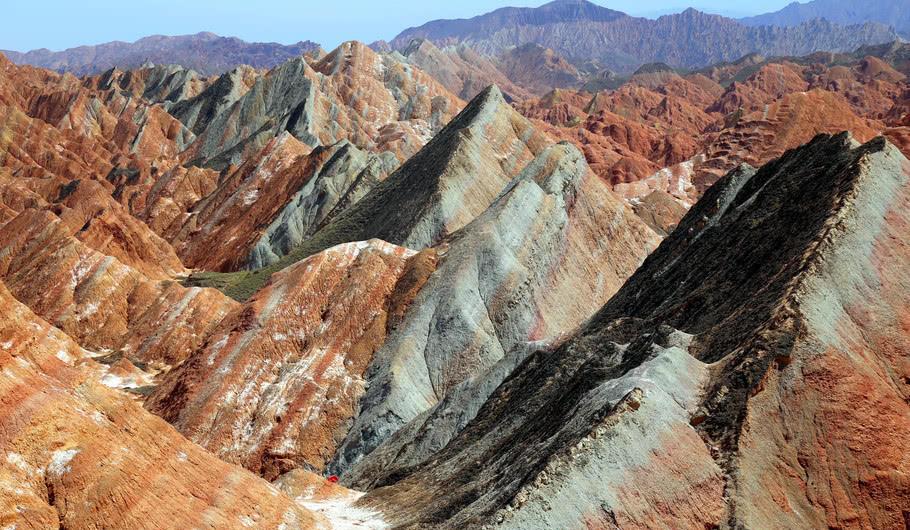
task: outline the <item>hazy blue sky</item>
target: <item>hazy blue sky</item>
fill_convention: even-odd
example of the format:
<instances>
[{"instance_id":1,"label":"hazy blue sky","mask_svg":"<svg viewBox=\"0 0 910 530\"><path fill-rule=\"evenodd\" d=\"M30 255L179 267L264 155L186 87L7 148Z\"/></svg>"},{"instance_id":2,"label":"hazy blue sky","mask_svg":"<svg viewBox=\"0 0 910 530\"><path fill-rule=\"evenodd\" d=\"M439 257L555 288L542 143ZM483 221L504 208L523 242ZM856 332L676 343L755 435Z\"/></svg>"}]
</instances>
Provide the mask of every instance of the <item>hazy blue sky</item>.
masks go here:
<instances>
[{"instance_id":1,"label":"hazy blue sky","mask_svg":"<svg viewBox=\"0 0 910 530\"><path fill-rule=\"evenodd\" d=\"M345 40L354 39L369 42L379 39L392 39L400 30L437 18L462 18L484 13L503 6L537 6L546 0L254 0L10 0L3 7L3 29L0 33L0 49L25 50L44 47L56 50L83 44L95 44L112 40L132 41L150 34L176 35L208 31L252 41L272 41L284 43L312 40L330 48ZM705 11L734 16L756 14L779 9L791 0L754 0L736 2L721 0L594 0L598 4L639 16L649 16L680 11L690 4Z\"/></svg>"}]
</instances>

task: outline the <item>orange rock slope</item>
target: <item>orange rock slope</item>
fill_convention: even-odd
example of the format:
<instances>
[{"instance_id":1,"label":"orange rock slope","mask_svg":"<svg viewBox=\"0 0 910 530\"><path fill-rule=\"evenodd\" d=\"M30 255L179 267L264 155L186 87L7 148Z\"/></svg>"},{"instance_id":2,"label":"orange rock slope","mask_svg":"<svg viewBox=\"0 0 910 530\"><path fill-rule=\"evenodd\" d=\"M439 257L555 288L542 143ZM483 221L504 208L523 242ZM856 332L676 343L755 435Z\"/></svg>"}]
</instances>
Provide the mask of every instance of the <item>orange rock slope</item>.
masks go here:
<instances>
[{"instance_id":1,"label":"orange rock slope","mask_svg":"<svg viewBox=\"0 0 910 530\"><path fill-rule=\"evenodd\" d=\"M68 337L33 314L0 285L0 366L0 402L4 406L0 421L0 447L4 448L0 473L0 523L6 528L172 528L211 527L312 528L326 519L307 511L274 487L246 471L224 463L181 436L164 421L148 413L125 396L100 384L85 351Z\"/></svg>"},{"instance_id":2,"label":"orange rock slope","mask_svg":"<svg viewBox=\"0 0 910 530\"><path fill-rule=\"evenodd\" d=\"M515 106L526 116L548 122L550 135L571 141L581 148L592 167L648 219L657 220L657 228L671 229L677 219L656 215L645 198L654 193L667 194L687 208L718 178L741 163L761 165L806 142L819 133L833 133L851 129L859 140L866 140L886 132L900 148L904 146L906 76L882 58L876 56L817 54L808 57L768 60L760 56L748 56L735 63L719 65L694 74L678 75L665 66L651 65L644 67L618 88L593 94L559 90L536 100L527 100ZM889 50L877 50L886 58Z\"/></svg>"}]
</instances>

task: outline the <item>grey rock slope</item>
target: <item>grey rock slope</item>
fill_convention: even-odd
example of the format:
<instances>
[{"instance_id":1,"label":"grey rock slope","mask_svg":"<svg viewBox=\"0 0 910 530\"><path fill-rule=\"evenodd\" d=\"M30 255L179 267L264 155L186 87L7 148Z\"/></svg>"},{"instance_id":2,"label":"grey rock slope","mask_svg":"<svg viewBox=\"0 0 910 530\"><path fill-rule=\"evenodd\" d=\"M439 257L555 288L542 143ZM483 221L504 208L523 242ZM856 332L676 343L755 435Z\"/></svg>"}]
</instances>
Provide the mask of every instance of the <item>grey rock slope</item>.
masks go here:
<instances>
[{"instance_id":1,"label":"grey rock slope","mask_svg":"<svg viewBox=\"0 0 910 530\"><path fill-rule=\"evenodd\" d=\"M734 20L689 9L679 14L663 16L656 20L632 17L582 0L558 0L536 8L507 8L466 20L438 20L404 31L390 43L394 49L404 49L413 38L426 38L439 46L466 44L485 54L498 55L512 48L533 42L551 49L578 65L594 60L613 71L630 73L643 63L664 62L675 67L693 68L723 61L731 61L753 52L776 56L804 55L817 51L848 51L865 44L874 44L894 40L897 34L887 26L872 22L847 26L819 20L808 21L793 27L779 28L766 26L750 27Z\"/></svg>"},{"instance_id":2,"label":"grey rock slope","mask_svg":"<svg viewBox=\"0 0 910 530\"><path fill-rule=\"evenodd\" d=\"M288 132L308 146L331 145L346 139L359 148L374 152L390 151L401 161L414 154L460 110L462 102L429 76L389 55L378 55L361 43L346 42L316 62L302 57L295 58L261 75L240 68L225 74L198 97L174 106L171 110L187 127L197 132L198 139L184 157L190 163L220 169L241 163L280 133Z\"/></svg>"},{"instance_id":3,"label":"grey rock slope","mask_svg":"<svg viewBox=\"0 0 910 530\"><path fill-rule=\"evenodd\" d=\"M113 68L105 72L96 78L90 78L87 82L102 90L116 89L133 93L151 103L163 104L166 108L173 104L195 97L198 90L202 90L206 83L205 79L193 70L176 65L154 65L132 70L125 70Z\"/></svg>"},{"instance_id":4,"label":"grey rock slope","mask_svg":"<svg viewBox=\"0 0 910 530\"><path fill-rule=\"evenodd\" d=\"M308 241L311 253L341 242L377 238L414 249L420 249L436 244L445 236L464 226L481 213L495 200L505 186L538 154L551 142L507 104L498 88L493 86L479 95L423 149L361 201Z\"/></svg>"},{"instance_id":5,"label":"grey rock slope","mask_svg":"<svg viewBox=\"0 0 910 530\"><path fill-rule=\"evenodd\" d=\"M314 174L301 189L296 192L268 227L251 252L247 268L254 269L270 265L298 246L322 226L329 222L340 213L361 199L367 192L384 179L397 163L394 157L384 157L359 150L346 140L329 147L318 147L311 156L317 159L327 158L327 162L317 168ZM330 154L322 154L323 149Z\"/></svg>"},{"instance_id":6,"label":"grey rock slope","mask_svg":"<svg viewBox=\"0 0 910 530\"><path fill-rule=\"evenodd\" d=\"M440 263L376 356L366 376L370 386L361 400L360 411L351 430L337 452L333 468L341 474L405 424L446 399L455 388L468 378L485 378L484 373L526 341L542 339L570 331L600 307L656 244L659 238L628 210L589 169L580 151L567 143L548 147L509 184L490 208L468 225L444 240L439 247ZM446 435L436 431L436 439L426 447L414 447L414 458L425 458L471 417L466 410ZM410 433L398 438L393 445L401 446Z\"/></svg>"},{"instance_id":7,"label":"grey rock slope","mask_svg":"<svg viewBox=\"0 0 910 530\"><path fill-rule=\"evenodd\" d=\"M234 282L225 289L237 298L245 298L267 282L271 274L313 254L342 243L378 239L417 250L433 246L483 213L498 197L507 184L553 142L507 104L498 88L491 86L477 97L423 148L355 204L336 216L295 249L267 267L228 280ZM210 281L202 277L190 281Z\"/></svg>"},{"instance_id":8,"label":"grey rock slope","mask_svg":"<svg viewBox=\"0 0 910 530\"><path fill-rule=\"evenodd\" d=\"M145 63L178 64L206 75L219 74L241 65L250 65L256 68L272 68L294 57L306 54L320 54L319 44L307 41L289 45L274 43L249 43L236 38L219 36L211 33L199 33L194 35L172 36L150 36L131 43L116 41L93 46L82 46L57 52L43 49L26 52L3 51L13 62L82 75L100 73L112 68L131 69L138 68Z\"/></svg>"},{"instance_id":9,"label":"grey rock slope","mask_svg":"<svg viewBox=\"0 0 910 530\"><path fill-rule=\"evenodd\" d=\"M503 527L508 528L645 527L653 528L756 527L824 528L851 520L870 527L898 525L910 494L901 484L904 463L876 466L876 453L901 450L892 436L875 437L875 444L816 449L829 436L864 439L865 414L849 396L854 390L888 410L881 419L905 432L910 415L908 379L895 388L892 373L907 374L907 368L893 352L896 344L908 344L908 334L892 327L908 307L902 296L883 293L910 289L905 226L910 162L881 138L861 147L842 136L823 136L756 171L747 168L730 174L713 187L623 288L570 339L529 353L486 400L473 420L432 458L389 474L360 503L385 510L393 526L415 528ZM851 515L838 510L837 491L805 487L832 479L850 500ZM869 494L861 475L878 472L878 483L893 495ZM833 386L825 378L845 371L865 374L856 381ZM862 321L851 317L859 302L866 308ZM796 509L779 510L781 501ZM862 358L851 352L862 346Z\"/></svg>"}]
</instances>

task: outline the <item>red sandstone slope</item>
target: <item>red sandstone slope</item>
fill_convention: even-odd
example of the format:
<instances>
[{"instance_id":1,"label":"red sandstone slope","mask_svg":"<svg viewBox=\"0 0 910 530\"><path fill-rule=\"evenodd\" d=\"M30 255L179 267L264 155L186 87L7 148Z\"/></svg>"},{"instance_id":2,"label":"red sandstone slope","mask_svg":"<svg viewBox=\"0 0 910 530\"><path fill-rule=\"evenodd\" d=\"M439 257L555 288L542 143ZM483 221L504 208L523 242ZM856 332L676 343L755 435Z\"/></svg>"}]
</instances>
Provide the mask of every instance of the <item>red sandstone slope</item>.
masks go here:
<instances>
[{"instance_id":1,"label":"red sandstone slope","mask_svg":"<svg viewBox=\"0 0 910 530\"><path fill-rule=\"evenodd\" d=\"M644 206L645 198L656 192L673 197L688 208L713 181L742 162L760 165L811 139L815 134L851 130L863 141L885 132L900 146L907 145L904 128L906 77L883 59L873 56L836 56L832 54L816 54L810 57L771 61L756 55L683 77L659 65L644 67L618 89L595 93L557 91L539 99L522 102L515 107L527 116L548 122L550 135L571 141L582 149L592 167L649 219L659 218L649 206Z\"/></svg>"},{"instance_id":2,"label":"red sandstone slope","mask_svg":"<svg viewBox=\"0 0 910 530\"><path fill-rule=\"evenodd\" d=\"M94 369L83 361L84 351L65 335L43 321L14 299L0 282L0 366L0 400L4 408L0 420L0 444L4 452L0 470L0 523L9 528L181 528L203 525L225 528L245 526L300 528L312 528L323 519L306 511L272 486L244 470L224 463L178 434L171 426L141 409L127 397L96 382Z\"/></svg>"}]
</instances>

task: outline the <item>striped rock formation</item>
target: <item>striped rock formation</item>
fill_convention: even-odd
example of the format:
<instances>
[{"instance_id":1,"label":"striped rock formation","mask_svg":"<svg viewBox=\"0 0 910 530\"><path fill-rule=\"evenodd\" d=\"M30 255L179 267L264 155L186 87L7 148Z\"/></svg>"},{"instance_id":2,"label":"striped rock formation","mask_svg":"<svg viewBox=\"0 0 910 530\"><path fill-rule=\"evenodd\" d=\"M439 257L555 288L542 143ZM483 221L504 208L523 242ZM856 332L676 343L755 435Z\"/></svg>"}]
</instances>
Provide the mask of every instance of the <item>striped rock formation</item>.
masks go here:
<instances>
[{"instance_id":1,"label":"striped rock formation","mask_svg":"<svg viewBox=\"0 0 910 530\"><path fill-rule=\"evenodd\" d=\"M115 353L162 370L180 363L201 345L212 330L237 304L216 290L183 287L173 280L151 278L114 257L95 250L75 237L64 221L49 211L27 208L0 228L0 277L14 296L37 314L75 339L85 348L98 353Z\"/></svg>"},{"instance_id":2,"label":"striped rock formation","mask_svg":"<svg viewBox=\"0 0 910 530\"><path fill-rule=\"evenodd\" d=\"M357 505L382 509L393 526L455 528L605 527L642 528L768 527L779 528L901 528L910 502L906 437L910 432L910 366L905 355L910 343L907 321L910 280L907 206L910 199L910 161L881 138L860 146L844 135L819 137L757 171L746 168L730 173L708 191L675 231L600 311L568 339L530 350L493 391L473 420L430 460L387 477Z\"/></svg>"},{"instance_id":3,"label":"striped rock formation","mask_svg":"<svg viewBox=\"0 0 910 530\"><path fill-rule=\"evenodd\" d=\"M292 60L260 76L245 91L240 71L229 72L196 98L183 101L172 110L200 137L182 156L183 160L219 169L242 162L265 146L273 138L285 130L310 147L334 144L341 140L348 140L359 148L372 152L390 152L401 162L416 152L459 111L463 103L428 75L388 55L377 54L361 43L348 42L311 65L304 57Z\"/></svg>"},{"instance_id":4,"label":"striped rock formation","mask_svg":"<svg viewBox=\"0 0 910 530\"><path fill-rule=\"evenodd\" d=\"M377 241L339 244L273 274L268 284L222 323L204 348L167 377L148 402L149 409L163 416L189 437L223 457L272 478L293 468L345 470L411 419L433 407L452 388L501 360L514 345L571 331L611 296L659 240L589 169L577 149L565 144L548 146L509 182L499 164L478 166L475 153L504 164L509 160L492 156L491 150L502 144L522 158L534 145L517 148L512 123L526 124L492 89L474 101L453 126L416 156L416 160L446 160L446 166L407 164L330 224L329 229L370 202L377 189L391 198L418 193L414 183L447 191L452 199L463 182L503 183L497 199L475 219L420 253ZM473 129L484 126L499 143L473 144ZM407 229L406 220L389 218L384 226L374 219L373 230ZM530 127L522 137L543 142ZM437 198L427 193L424 198L430 207Z\"/></svg>"},{"instance_id":5,"label":"striped rock formation","mask_svg":"<svg viewBox=\"0 0 910 530\"><path fill-rule=\"evenodd\" d=\"M423 274L418 269L428 266L414 252L376 240L370 242L345 244L327 250L274 275L271 284L225 318L206 344L179 368L170 373L148 400L147 407L169 421L188 437L224 459L242 465L271 479L298 466L321 471L334 453L338 437L344 435L366 385L364 372L385 338L391 314L408 302L407 278Z\"/></svg>"},{"instance_id":6,"label":"striped rock formation","mask_svg":"<svg viewBox=\"0 0 910 530\"><path fill-rule=\"evenodd\" d=\"M324 516L311 513L275 487L241 468L226 464L184 438L162 420L150 414L127 397L98 383L92 361L84 360L88 352L15 300L0 282L0 404L0 446L4 450L0 462L0 523L5 528L190 528L194 527L307 529L331 524Z\"/></svg>"},{"instance_id":7,"label":"striped rock formation","mask_svg":"<svg viewBox=\"0 0 910 530\"><path fill-rule=\"evenodd\" d=\"M374 187L358 202L336 216L293 250L264 269L217 279L227 284L226 292L239 299L247 298L267 281L270 274L306 257L341 243L377 239L418 250L437 244L446 236L465 226L489 207L511 180L551 143L550 139L509 106L494 85L479 95L418 153L382 182ZM201 277L200 284L209 284L212 279Z\"/></svg>"},{"instance_id":8,"label":"striped rock formation","mask_svg":"<svg viewBox=\"0 0 910 530\"><path fill-rule=\"evenodd\" d=\"M375 358L369 372L370 386L360 402L359 413L349 434L340 447L331 468L340 475L404 425L437 405L465 380L479 376L522 344L570 332L598 309L615 292L656 244L659 239L592 174L580 152L568 143L548 147L513 180L494 204L474 221L446 239L440 247L441 261ZM456 433L471 417L465 413L447 427ZM426 458L444 445L438 438L419 455ZM434 434L446 424L444 419L434 424Z\"/></svg>"}]
</instances>

